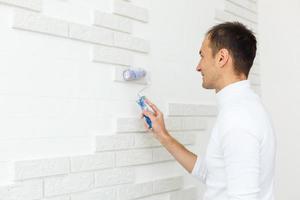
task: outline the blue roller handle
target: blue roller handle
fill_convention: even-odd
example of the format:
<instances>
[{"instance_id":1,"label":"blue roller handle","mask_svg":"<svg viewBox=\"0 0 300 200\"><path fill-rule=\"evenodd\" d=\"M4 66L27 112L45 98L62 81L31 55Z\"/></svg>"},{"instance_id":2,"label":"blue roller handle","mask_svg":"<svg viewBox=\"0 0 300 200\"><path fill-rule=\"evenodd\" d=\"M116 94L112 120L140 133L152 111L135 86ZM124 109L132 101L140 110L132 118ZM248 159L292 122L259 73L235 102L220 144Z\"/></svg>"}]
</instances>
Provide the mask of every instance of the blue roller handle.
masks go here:
<instances>
[{"instance_id":1,"label":"blue roller handle","mask_svg":"<svg viewBox=\"0 0 300 200\"><path fill-rule=\"evenodd\" d=\"M139 106L140 106L142 110L149 110L147 104L145 102L145 96L143 96L139 98L137 102ZM147 116L143 115L147 124L148 124L148 128L151 129L152 127L152 123L151 119Z\"/></svg>"},{"instance_id":2,"label":"blue roller handle","mask_svg":"<svg viewBox=\"0 0 300 200\"><path fill-rule=\"evenodd\" d=\"M146 121L147 125L148 123L148 128L151 129L152 127L152 122L149 117L144 115L144 117Z\"/></svg>"}]
</instances>

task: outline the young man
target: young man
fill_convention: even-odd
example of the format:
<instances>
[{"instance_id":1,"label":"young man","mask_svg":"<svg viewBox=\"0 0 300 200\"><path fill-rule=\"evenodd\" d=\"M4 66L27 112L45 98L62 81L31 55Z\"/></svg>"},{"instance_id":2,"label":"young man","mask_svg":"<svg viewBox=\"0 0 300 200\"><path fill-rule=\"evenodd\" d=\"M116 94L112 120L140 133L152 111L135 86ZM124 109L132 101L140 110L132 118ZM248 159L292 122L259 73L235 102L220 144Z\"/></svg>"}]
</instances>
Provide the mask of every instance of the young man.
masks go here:
<instances>
[{"instance_id":1,"label":"young man","mask_svg":"<svg viewBox=\"0 0 300 200\"><path fill-rule=\"evenodd\" d=\"M155 136L160 142L188 172L199 178L207 186L204 196L204 200L273 200L274 167L275 155L275 137L270 119L259 97L253 92L247 79L256 54L256 39L252 32L239 22L227 22L213 27L208 31L199 52L201 58L196 70L201 73L203 81L202 86L207 89L215 89L217 98L218 114L215 124L213 128L205 155L198 156L188 150L181 144L172 137L164 123L163 113L152 103L148 99L147 101L154 111L154 113L144 111L143 115L149 116L154 126L151 130Z\"/></svg>"}]
</instances>

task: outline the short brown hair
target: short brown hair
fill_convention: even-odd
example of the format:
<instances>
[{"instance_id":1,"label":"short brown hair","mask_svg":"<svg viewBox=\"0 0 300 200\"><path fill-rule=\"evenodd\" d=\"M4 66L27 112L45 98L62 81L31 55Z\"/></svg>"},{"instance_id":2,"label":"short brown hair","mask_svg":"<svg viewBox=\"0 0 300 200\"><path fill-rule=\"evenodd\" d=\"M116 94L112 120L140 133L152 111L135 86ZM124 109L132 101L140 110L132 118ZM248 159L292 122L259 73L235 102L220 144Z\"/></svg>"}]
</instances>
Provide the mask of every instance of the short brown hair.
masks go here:
<instances>
[{"instance_id":1,"label":"short brown hair","mask_svg":"<svg viewBox=\"0 0 300 200\"><path fill-rule=\"evenodd\" d=\"M232 56L235 70L238 74L244 73L248 77L249 72L253 64L254 59L256 54L256 42L257 44L256 38L251 30L247 29L246 26L238 22L226 22L213 26L206 34L210 41L210 45L212 49L213 55L214 57L218 51L223 48L227 49Z\"/></svg>"}]
</instances>

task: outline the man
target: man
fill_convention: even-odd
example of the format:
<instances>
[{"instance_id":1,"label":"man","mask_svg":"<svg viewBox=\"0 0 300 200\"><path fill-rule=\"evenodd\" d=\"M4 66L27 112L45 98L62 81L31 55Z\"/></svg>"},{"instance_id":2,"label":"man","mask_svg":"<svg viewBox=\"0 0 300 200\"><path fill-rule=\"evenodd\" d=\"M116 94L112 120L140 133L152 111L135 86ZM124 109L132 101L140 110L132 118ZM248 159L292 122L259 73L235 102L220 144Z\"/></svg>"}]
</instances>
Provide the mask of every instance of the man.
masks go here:
<instances>
[{"instance_id":1,"label":"man","mask_svg":"<svg viewBox=\"0 0 300 200\"><path fill-rule=\"evenodd\" d=\"M147 101L154 111L154 113L144 111L142 114L148 116L152 120L153 126L151 130L155 136L160 142L188 172L199 178L207 186L204 196L204 200L273 200L274 165L275 153L275 138L271 122L258 96L253 92L247 79L256 53L256 39L252 32L239 22L227 22L213 27L208 31L199 52L201 58L196 70L202 74L203 80L202 87L208 89L215 89L217 98L218 114L215 124L213 128L205 155L198 156L188 150L181 144L172 137L164 123L163 113L152 103L148 99Z\"/></svg>"}]
</instances>

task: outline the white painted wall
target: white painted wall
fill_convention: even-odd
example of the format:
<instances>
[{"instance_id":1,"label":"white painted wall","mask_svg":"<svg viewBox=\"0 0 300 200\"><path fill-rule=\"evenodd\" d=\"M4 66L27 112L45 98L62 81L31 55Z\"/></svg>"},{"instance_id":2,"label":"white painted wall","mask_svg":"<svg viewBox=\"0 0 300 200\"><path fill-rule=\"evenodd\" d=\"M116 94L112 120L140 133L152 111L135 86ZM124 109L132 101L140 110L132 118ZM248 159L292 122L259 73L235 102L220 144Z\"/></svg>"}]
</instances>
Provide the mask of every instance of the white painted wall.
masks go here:
<instances>
[{"instance_id":1,"label":"white painted wall","mask_svg":"<svg viewBox=\"0 0 300 200\"><path fill-rule=\"evenodd\" d=\"M276 190L277 199L300 199L299 185L300 173L300 160L298 153L300 150L299 142L300 136L299 137L300 130L299 125L300 113L299 115L300 107L300 89L299 78L300 70L299 66L300 26L299 18L300 8L300 2L296 0L286 1L281 0L275 1L261 0L259 3L259 24L260 38L262 90L262 98L270 112L273 119L275 128L278 136L278 145Z\"/></svg>"}]
</instances>

